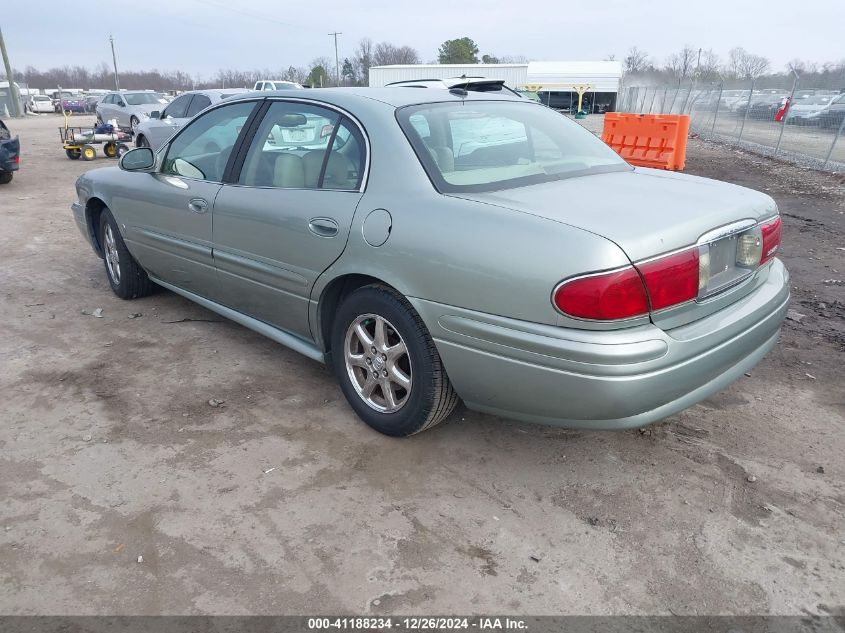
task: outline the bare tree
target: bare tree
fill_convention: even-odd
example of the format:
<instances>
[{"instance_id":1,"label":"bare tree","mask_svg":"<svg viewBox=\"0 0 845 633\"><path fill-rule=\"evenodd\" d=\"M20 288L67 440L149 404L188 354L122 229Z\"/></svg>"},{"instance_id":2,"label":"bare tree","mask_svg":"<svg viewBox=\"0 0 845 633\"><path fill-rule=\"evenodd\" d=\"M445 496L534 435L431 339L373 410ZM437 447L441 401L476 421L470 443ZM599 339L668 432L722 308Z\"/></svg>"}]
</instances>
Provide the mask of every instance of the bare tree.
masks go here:
<instances>
[{"instance_id":1,"label":"bare tree","mask_svg":"<svg viewBox=\"0 0 845 633\"><path fill-rule=\"evenodd\" d=\"M506 55L498 57L500 63L513 64L528 63L529 59L523 55Z\"/></svg>"},{"instance_id":2,"label":"bare tree","mask_svg":"<svg viewBox=\"0 0 845 633\"><path fill-rule=\"evenodd\" d=\"M418 52L413 48L409 46L396 46L388 42L382 42L376 45L373 57L374 65L411 64L416 64L420 63L420 58Z\"/></svg>"},{"instance_id":3,"label":"bare tree","mask_svg":"<svg viewBox=\"0 0 845 633\"><path fill-rule=\"evenodd\" d=\"M666 69L679 83L687 78L692 76L695 68L698 51L691 46L687 45L680 51L669 56L666 63Z\"/></svg>"},{"instance_id":4,"label":"bare tree","mask_svg":"<svg viewBox=\"0 0 845 633\"><path fill-rule=\"evenodd\" d=\"M711 49L701 51L700 59L696 65L697 71L700 79L705 80L714 80L718 78L720 74L720 57Z\"/></svg>"},{"instance_id":5,"label":"bare tree","mask_svg":"<svg viewBox=\"0 0 845 633\"><path fill-rule=\"evenodd\" d=\"M359 42L353 54L352 60L356 76L361 81L362 85L369 85L369 70L373 63L373 43L371 39L367 38L363 38Z\"/></svg>"},{"instance_id":6,"label":"bare tree","mask_svg":"<svg viewBox=\"0 0 845 633\"><path fill-rule=\"evenodd\" d=\"M735 47L729 51L729 58L725 69L727 75L735 78L746 79L755 79L766 73L770 67L770 62L767 58L747 52L743 47Z\"/></svg>"},{"instance_id":7,"label":"bare tree","mask_svg":"<svg viewBox=\"0 0 845 633\"><path fill-rule=\"evenodd\" d=\"M644 72L650 66L649 55L644 51L639 49L634 45L628 52L623 61L623 66L625 74L636 74Z\"/></svg>"}]
</instances>

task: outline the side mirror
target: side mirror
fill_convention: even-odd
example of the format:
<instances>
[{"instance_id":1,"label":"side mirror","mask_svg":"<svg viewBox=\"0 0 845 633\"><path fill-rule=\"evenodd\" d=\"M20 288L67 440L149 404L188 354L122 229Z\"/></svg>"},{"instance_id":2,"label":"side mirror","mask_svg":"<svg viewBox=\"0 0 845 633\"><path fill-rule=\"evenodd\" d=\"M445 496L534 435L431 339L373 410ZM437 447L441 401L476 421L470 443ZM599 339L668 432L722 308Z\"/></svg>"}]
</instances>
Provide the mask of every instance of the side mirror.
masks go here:
<instances>
[{"instance_id":1,"label":"side mirror","mask_svg":"<svg viewBox=\"0 0 845 633\"><path fill-rule=\"evenodd\" d=\"M125 107L125 103L121 101L117 102L120 107Z\"/></svg>"},{"instance_id":2,"label":"side mirror","mask_svg":"<svg viewBox=\"0 0 845 633\"><path fill-rule=\"evenodd\" d=\"M150 113L150 118L153 119L160 119L161 117L161 112L157 110L155 110Z\"/></svg>"},{"instance_id":3,"label":"side mirror","mask_svg":"<svg viewBox=\"0 0 845 633\"><path fill-rule=\"evenodd\" d=\"M155 156L151 148L145 147L132 149L124 154L119 161L119 167L124 170L129 171L147 171L152 169L155 164Z\"/></svg>"}]
</instances>

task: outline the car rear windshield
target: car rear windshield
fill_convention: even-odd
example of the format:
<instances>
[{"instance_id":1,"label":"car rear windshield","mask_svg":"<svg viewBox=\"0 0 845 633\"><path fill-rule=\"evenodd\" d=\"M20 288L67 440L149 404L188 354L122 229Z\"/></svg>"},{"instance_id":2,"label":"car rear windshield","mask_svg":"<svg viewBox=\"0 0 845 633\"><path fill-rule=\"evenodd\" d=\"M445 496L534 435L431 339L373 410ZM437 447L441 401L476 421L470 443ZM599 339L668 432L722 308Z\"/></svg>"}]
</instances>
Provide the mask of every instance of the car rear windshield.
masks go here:
<instances>
[{"instance_id":1,"label":"car rear windshield","mask_svg":"<svg viewBox=\"0 0 845 633\"><path fill-rule=\"evenodd\" d=\"M630 166L598 138L560 113L538 104L527 102L464 101L444 103L433 103L401 108L397 112L397 118L425 169L438 190L449 193L494 191L589 174L631 170Z\"/></svg>"},{"instance_id":2,"label":"car rear windshield","mask_svg":"<svg viewBox=\"0 0 845 633\"><path fill-rule=\"evenodd\" d=\"M153 93L123 93L124 98L128 104L133 106L147 104L159 104L160 95Z\"/></svg>"}]
</instances>

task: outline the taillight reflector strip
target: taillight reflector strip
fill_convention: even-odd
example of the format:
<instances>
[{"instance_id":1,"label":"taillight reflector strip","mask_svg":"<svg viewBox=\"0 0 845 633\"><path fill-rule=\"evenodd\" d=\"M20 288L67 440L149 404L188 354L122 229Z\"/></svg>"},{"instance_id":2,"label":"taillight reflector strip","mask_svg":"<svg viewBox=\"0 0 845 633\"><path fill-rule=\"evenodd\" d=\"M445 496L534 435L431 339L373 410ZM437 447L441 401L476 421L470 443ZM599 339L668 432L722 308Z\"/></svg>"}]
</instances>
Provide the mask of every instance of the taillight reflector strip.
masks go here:
<instances>
[{"instance_id":1,"label":"taillight reflector strip","mask_svg":"<svg viewBox=\"0 0 845 633\"><path fill-rule=\"evenodd\" d=\"M761 265L774 257L777 253L780 247L782 230L782 223L779 215L773 219L765 223L760 225L762 236L763 245L760 263Z\"/></svg>"},{"instance_id":2,"label":"taillight reflector strip","mask_svg":"<svg viewBox=\"0 0 845 633\"><path fill-rule=\"evenodd\" d=\"M662 257L643 263L637 264L646 286L650 300L652 310L659 310L697 298L699 290L699 255L698 248L692 248L687 250Z\"/></svg>"},{"instance_id":3,"label":"taillight reflector strip","mask_svg":"<svg viewBox=\"0 0 845 633\"><path fill-rule=\"evenodd\" d=\"M561 312L577 318L595 320L615 320L632 318L648 314L649 310L648 298L639 274L634 267L628 266L621 269L572 279L561 284L554 290L553 297L554 303Z\"/></svg>"}]
</instances>

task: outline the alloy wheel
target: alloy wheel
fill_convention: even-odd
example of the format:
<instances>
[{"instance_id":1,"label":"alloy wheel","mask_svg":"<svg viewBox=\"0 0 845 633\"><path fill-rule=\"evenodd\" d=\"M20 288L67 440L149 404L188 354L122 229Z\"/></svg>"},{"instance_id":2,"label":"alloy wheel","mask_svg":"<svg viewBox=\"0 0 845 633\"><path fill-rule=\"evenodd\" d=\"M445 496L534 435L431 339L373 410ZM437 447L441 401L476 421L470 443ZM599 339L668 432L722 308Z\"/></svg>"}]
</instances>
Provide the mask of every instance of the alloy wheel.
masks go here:
<instances>
[{"instance_id":1,"label":"alloy wheel","mask_svg":"<svg viewBox=\"0 0 845 633\"><path fill-rule=\"evenodd\" d=\"M363 314L354 319L347 330L344 345L344 359L347 372L357 394L370 408L382 413L394 413L403 407L410 397L412 386L412 377L409 351L404 341L394 326L387 320L377 314Z\"/></svg>"},{"instance_id":2,"label":"alloy wheel","mask_svg":"<svg viewBox=\"0 0 845 633\"><path fill-rule=\"evenodd\" d=\"M119 255L113 231L111 226L107 224L104 231L105 253L106 264L109 275L115 284L120 284L120 264Z\"/></svg>"}]
</instances>

